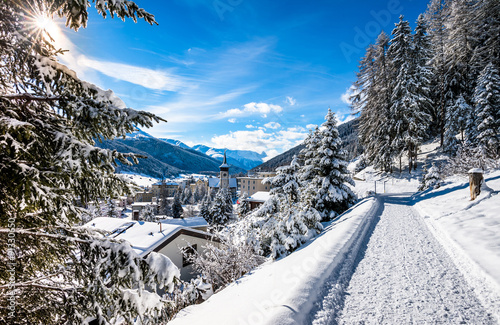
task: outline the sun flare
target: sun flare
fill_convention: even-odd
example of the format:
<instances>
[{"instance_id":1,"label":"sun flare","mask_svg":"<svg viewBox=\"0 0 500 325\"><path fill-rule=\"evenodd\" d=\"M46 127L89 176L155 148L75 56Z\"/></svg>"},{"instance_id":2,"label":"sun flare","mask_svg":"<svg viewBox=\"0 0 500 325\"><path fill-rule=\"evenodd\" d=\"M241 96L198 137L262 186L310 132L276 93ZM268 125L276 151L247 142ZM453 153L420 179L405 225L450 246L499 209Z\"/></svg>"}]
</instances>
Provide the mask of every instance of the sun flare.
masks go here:
<instances>
[{"instance_id":1,"label":"sun flare","mask_svg":"<svg viewBox=\"0 0 500 325\"><path fill-rule=\"evenodd\" d=\"M36 29L43 33L47 40L53 41L59 44L61 32L58 26L54 20L50 17L46 15L41 14L34 17L34 25Z\"/></svg>"}]
</instances>

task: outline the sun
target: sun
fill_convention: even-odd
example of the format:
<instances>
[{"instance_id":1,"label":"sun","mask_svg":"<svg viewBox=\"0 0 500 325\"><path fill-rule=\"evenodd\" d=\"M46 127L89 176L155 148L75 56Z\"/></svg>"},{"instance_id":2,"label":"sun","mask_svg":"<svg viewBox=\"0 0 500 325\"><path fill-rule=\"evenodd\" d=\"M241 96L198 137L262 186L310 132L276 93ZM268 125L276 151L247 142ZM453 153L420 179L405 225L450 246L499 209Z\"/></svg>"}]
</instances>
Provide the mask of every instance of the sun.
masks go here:
<instances>
[{"instance_id":1,"label":"sun","mask_svg":"<svg viewBox=\"0 0 500 325\"><path fill-rule=\"evenodd\" d=\"M37 27L38 28L42 30L48 30L51 25L52 23L53 25L53 20L50 18L46 16L41 15L35 18L35 23Z\"/></svg>"},{"instance_id":2,"label":"sun","mask_svg":"<svg viewBox=\"0 0 500 325\"><path fill-rule=\"evenodd\" d=\"M55 34L59 31L59 29L57 25L52 18L46 15L40 14L42 15L37 15L35 18L35 24L37 29L47 32L51 37L55 37L52 35Z\"/></svg>"}]
</instances>

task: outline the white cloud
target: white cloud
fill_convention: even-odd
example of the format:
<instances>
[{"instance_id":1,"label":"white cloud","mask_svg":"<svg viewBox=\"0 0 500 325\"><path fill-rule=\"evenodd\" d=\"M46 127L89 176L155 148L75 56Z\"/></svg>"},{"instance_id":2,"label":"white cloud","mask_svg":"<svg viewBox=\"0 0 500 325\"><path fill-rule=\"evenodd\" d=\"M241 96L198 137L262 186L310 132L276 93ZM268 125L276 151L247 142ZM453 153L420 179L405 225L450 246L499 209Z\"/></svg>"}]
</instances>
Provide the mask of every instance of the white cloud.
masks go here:
<instances>
[{"instance_id":1,"label":"white cloud","mask_svg":"<svg viewBox=\"0 0 500 325\"><path fill-rule=\"evenodd\" d=\"M259 114L265 118L270 112L278 113L282 112L283 108L281 106L273 104L250 102L252 103L244 104L243 109L233 108L235 109L230 109L225 112L220 114L220 117L224 118L229 117L243 116L247 116L255 114Z\"/></svg>"},{"instance_id":2,"label":"white cloud","mask_svg":"<svg viewBox=\"0 0 500 325\"><path fill-rule=\"evenodd\" d=\"M78 60L79 65L83 65L98 71L110 77L142 86L149 89L168 91L177 91L188 86L183 79L184 78L175 75L165 70L155 70L147 68L125 64L113 62L90 59L83 55L81 55Z\"/></svg>"},{"instance_id":3,"label":"white cloud","mask_svg":"<svg viewBox=\"0 0 500 325\"><path fill-rule=\"evenodd\" d=\"M248 125L244 126L248 129L252 129L257 127L253 125L252 125Z\"/></svg>"},{"instance_id":4,"label":"white cloud","mask_svg":"<svg viewBox=\"0 0 500 325\"><path fill-rule=\"evenodd\" d=\"M305 128L310 129L314 129L319 125L315 124L309 124L305 126L307 127Z\"/></svg>"},{"instance_id":5,"label":"white cloud","mask_svg":"<svg viewBox=\"0 0 500 325\"><path fill-rule=\"evenodd\" d=\"M213 147L224 147L235 150L250 150L258 152L264 152L268 155L267 160L301 143L306 137L308 133L300 129L302 128L289 128L289 129L276 132L268 132L264 129L239 131L231 132L229 134L214 136L211 140Z\"/></svg>"},{"instance_id":6,"label":"white cloud","mask_svg":"<svg viewBox=\"0 0 500 325\"><path fill-rule=\"evenodd\" d=\"M232 119L228 119L228 122L232 123L236 123L237 119L236 121L236 118L230 118Z\"/></svg>"},{"instance_id":7,"label":"white cloud","mask_svg":"<svg viewBox=\"0 0 500 325\"><path fill-rule=\"evenodd\" d=\"M265 126L263 127L273 129L277 129L281 127L281 124L280 124L276 122L270 122L263 125Z\"/></svg>"},{"instance_id":8,"label":"white cloud","mask_svg":"<svg viewBox=\"0 0 500 325\"><path fill-rule=\"evenodd\" d=\"M350 86L341 96L340 98L343 103L350 105L351 103L350 97L356 94L357 93L357 89L353 86Z\"/></svg>"},{"instance_id":9,"label":"white cloud","mask_svg":"<svg viewBox=\"0 0 500 325\"><path fill-rule=\"evenodd\" d=\"M294 106L296 103L296 99L292 98L294 97L288 96L286 98L286 104L287 102L290 106Z\"/></svg>"}]
</instances>

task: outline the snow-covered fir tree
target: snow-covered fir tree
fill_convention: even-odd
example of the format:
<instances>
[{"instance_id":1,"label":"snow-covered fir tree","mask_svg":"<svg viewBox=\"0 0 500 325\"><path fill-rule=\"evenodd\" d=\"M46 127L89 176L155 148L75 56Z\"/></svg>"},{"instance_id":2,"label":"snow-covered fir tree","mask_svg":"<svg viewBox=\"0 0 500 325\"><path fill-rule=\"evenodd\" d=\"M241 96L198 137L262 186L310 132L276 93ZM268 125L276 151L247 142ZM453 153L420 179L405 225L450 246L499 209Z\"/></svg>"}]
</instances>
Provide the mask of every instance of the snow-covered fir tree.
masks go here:
<instances>
[{"instance_id":1,"label":"snow-covered fir tree","mask_svg":"<svg viewBox=\"0 0 500 325\"><path fill-rule=\"evenodd\" d=\"M199 204L199 212L198 216L203 218L208 222L210 222L210 208L211 202L209 197L208 194L206 194Z\"/></svg>"},{"instance_id":2,"label":"snow-covered fir tree","mask_svg":"<svg viewBox=\"0 0 500 325\"><path fill-rule=\"evenodd\" d=\"M238 206L237 211L239 219L240 218L244 218L250 211L250 204L246 199L248 198L248 194L247 192L243 192L238 199Z\"/></svg>"},{"instance_id":3,"label":"snow-covered fir tree","mask_svg":"<svg viewBox=\"0 0 500 325\"><path fill-rule=\"evenodd\" d=\"M395 122L392 126L392 132L394 136L392 143L393 148L401 160L404 151L406 151L409 159L409 172L415 167L418 149L423 140L427 128L429 117L424 111L424 107L429 106L431 102L428 96L429 92L427 74L428 69L420 58L415 56L422 56L424 52L422 47L417 48L413 48L412 43L411 29L408 22L403 20L402 15L399 22L393 30L393 39L388 51L388 55L393 63L393 68L396 72L396 77L393 81L394 85L391 98L391 115ZM425 30L425 26L421 25L423 20L419 20L418 25L420 29ZM419 31L418 35L423 37L424 31Z\"/></svg>"},{"instance_id":4,"label":"snow-covered fir tree","mask_svg":"<svg viewBox=\"0 0 500 325\"><path fill-rule=\"evenodd\" d=\"M82 210L74 205L80 201L83 206L104 197L117 197L131 192L132 187L123 176L113 174L118 160L123 164L131 164L136 156L94 147L94 142L126 135L133 132L136 126L146 128L161 120L153 114L130 109L111 91L106 91L79 79L75 73L56 60L61 51L56 49L46 31L36 26L36 19L41 16L65 18L67 27L77 30L87 24L90 1L19 1L5 0L0 3L0 144L0 248L2 252L0 259L0 324L83 324L95 318L99 324L145 322L162 323L169 315L161 311L166 305L156 290L171 290L179 271L167 257L153 252L144 260L126 243L119 243L90 229L76 226L80 223ZM130 1L94 2L99 14L155 23L154 17ZM8 313L10 295L17 296L15 311ZM15 278L11 278L7 268L15 268ZM9 237L15 236L15 246L9 245Z\"/></svg>"},{"instance_id":5,"label":"snow-covered fir tree","mask_svg":"<svg viewBox=\"0 0 500 325\"><path fill-rule=\"evenodd\" d=\"M174 197L171 209L172 211L172 216L175 218L179 218L182 216L183 212L183 208L181 202L181 195L180 191L176 191Z\"/></svg>"},{"instance_id":6,"label":"snow-covered fir tree","mask_svg":"<svg viewBox=\"0 0 500 325\"><path fill-rule=\"evenodd\" d=\"M189 186L186 186L182 193L182 198L181 202L184 204L192 204L193 202L193 194Z\"/></svg>"},{"instance_id":7,"label":"snow-covered fir tree","mask_svg":"<svg viewBox=\"0 0 500 325\"><path fill-rule=\"evenodd\" d=\"M492 156L500 155L500 78L498 69L494 65L490 63L483 70L479 76L473 99L475 106L476 123L478 132L477 141L481 146L485 147Z\"/></svg>"},{"instance_id":8,"label":"snow-covered fir tree","mask_svg":"<svg viewBox=\"0 0 500 325\"><path fill-rule=\"evenodd\" d=\"M467 129L468 121L471 117L471 108L466 102L463 96L459 96L457 100L451 106L447 108L446 122L445 126L444 147L445 151L453 155L456 154L459 145L464 143ZM457 140L457 134L459 137Z\"/></svg>"},{"instance_id":9,"label":"snow-covered fir tree","mask_svg":"<svg viewBox=\"0 0 500 325\"><path fill-rule=\"evenodd\" d=\"M440 186L442 177L439 168L434 164L436 163L432 163L432 165L430 169L428 171L425 167L419 190L419 191L423 191L429 188L439 188Z\"/></svg>"},{"instance_id":10,"label":"snow-covered fir tree","mask_svg":"<svg viewBox=\"0 0 500 325\"><path fill-rule=\"evenodd\" d=\"M139 220L149 222L157 222L157 211L156 205L149 204L145 206L144 206L140 212L139 215Z\"/></svg>"},{"instance_id":11,"label":"snow-covered fir tree","mask_svg":"<svg viewBox=\"0 0 500 325\"><path fill-rule=\"evenodd\" d=\"M261 248L264 255L269 255L274 259L292 252L308 239L321 231L323 226L320 223L321 217L317 211L312 207L302 205L300 201L301 192L298 172L300 167L295 156L290 165L278 168L276 176L264 179L263 183L271 185L270 198L252 215L253 227L260 228L260 237Z\"/></svg>"},{"instance_id":12,"label":"snow-covered fir tree","mask_svg":"<svg viewBox=\"0 0 500 325\"><path fill-rule=\"evenodd\" d=\"M348 173L345 155L341 147L342 143L337 128L337 122L334 113L329 109L324 122L318 130L311 136L302 152L305 161L303 166L300 171L300 178L303 183L304 188L301 199L304 206L316 209L320 214L324 222L332 219L349 208L356 202L357 198L347 184L354 184Z\"/></svg>"},{"instance_id":13,"label":"snow-covered fir tree","mask_svg":"<svg viewBox=\"0 0 500 325\"><path fill-rule=\"evenodd\" d=\"M217 193L211 206L209 210L209 220L210 225L221 226L227 224L232 216L233 210L231 194L226 188L221 188Z\"/></svg>"},{"instance_id":14,"label":"snow-covered fir tree","mask_svg":"<svg viewBox=\"0 0 500 325\"><path fill-rule=\"evenodd\" d=\"M172 215L172 211L170 203L168 197L167 185L165 184L167 183L165 178L163 177L160 183L159 207L159 214L161 215L170 216Z\"/></svg>"},{"instance_id":15,"label":"snow-covered fir tree","mask_svg":"<svg viewBox=\"0 0 500 325\"><path fill-rule=\"evenodd\" d=\"M117 209L117 205L115 200L110 198L107 201L106 205L107 217L116 218L118 215L116 209Z\"/></svg>"}]
</instances>

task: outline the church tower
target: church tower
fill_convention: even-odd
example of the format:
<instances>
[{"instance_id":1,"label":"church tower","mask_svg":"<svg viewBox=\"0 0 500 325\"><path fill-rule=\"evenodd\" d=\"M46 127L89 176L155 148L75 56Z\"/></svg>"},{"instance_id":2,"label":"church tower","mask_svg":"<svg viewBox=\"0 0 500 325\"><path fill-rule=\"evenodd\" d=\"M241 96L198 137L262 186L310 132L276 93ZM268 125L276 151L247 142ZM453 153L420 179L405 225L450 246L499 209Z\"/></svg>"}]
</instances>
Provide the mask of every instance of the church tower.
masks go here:
<instances>
[{"instance_id":1,"label":"church tower","mask_svg":"<svg viewBox=\"0 0 500 325\"><path fill-rule=\"evenodd\" d=\"M226 151L224 151L224 156L222 165L220 167L220 188L224 188L229 189L229 166L227 163L226 155Z\"/></svg>"}]
</instances>

